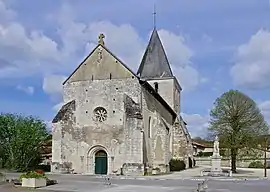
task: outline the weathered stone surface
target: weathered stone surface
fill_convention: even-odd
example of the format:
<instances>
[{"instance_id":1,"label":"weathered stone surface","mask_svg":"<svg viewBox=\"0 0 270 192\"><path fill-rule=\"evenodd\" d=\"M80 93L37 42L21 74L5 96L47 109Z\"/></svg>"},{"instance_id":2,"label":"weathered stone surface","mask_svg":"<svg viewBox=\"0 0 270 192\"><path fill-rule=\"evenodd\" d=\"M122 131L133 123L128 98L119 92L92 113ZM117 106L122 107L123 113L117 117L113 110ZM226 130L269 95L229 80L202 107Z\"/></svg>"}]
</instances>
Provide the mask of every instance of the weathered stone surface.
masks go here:
<instances>
[{"instance_id":1,"label":"weathered stone surface","mask_svg":"<svg viewBox=\"0 0 270 192\"><path fill-rule=\"evenodd\" d=\"M186 160L193 153L189 149L190 136L180 115L180 94L181 88L175 78L165 79L158 79L161 86L158 93L151 85L150 80L141 80L104 46L98 45L94 50L64 83L63 88L65 104L53 120L53 142L52 172L69 172L91 174L95 174L97 163L96 153L101 150L106 154L106 159L107 174L112 174L141 175L146 172L150 172L154 168L158 168L163 172L169 171L168 167L170 159L174 157L182 158ZM179 142L184 142L180 146Z\"/></svg>"}]
</instances>

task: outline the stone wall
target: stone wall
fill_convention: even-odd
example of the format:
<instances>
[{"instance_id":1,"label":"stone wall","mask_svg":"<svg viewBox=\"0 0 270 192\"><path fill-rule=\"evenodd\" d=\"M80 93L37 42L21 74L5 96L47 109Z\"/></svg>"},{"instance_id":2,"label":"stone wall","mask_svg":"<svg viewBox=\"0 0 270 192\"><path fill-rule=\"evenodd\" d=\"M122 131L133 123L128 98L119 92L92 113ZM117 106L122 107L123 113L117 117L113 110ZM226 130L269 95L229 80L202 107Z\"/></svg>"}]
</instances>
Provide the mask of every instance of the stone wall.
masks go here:
<instances>
[{"instance_id":1,"label":"stone wall","mask_svg":"<svg viewBox=\"0 0 270 192\"><path fill-rule=\"evenodd\" d=\"M140 95L140 85L136 79L122 79L101 80L74 82L66 84L64 90L64 97L65 101L76 100L76 109L74 112L74 116L67 121L63 122L58 122L54 124L56 132L53 135L53 150L57 150L57 146L61 145L63 150L58 152L63 156L56 158L56 152L53 156L53 164L59 161L68 163L75 172L80 173L85 173L94 174L94 155L97 150L104 150L108 156L108 173L119 172L124 163L132 161L132 163L142 164L142 148L140 144L142 140L141 125L136 119L132 122L128 120L126 121L124 101L125 101L125 95L129 95L132 100L139 101ZM106 111L106 120L102 122L95 121L95 109L102 106ZM61 129L62 136L57 136L56 131ZM129 128L126 131L125 127Z\"/></svg>"},{"instance_id":2,"label":"stone wall","mask_svg":"<svg viewBox=\"0 0 270 192\"><path fill-rule=\"evenodd\" d=\"M52 172L73 170L77 173L95 174L95 154L101 150L107 155L108 165L107 173L142 174L147 166L152 168L159 167L163 173L168 171L169 160L172 156L174 137L173 125L175 121L175 114L171 112L160 102L160 98L150 88L150 84L142 85L140 82L130 70L106 48L99 44L93 51L64 83L64 103L68 103L72 102L75 106L64 105L57 115L53 123L53 142ZM180 93L175 93L176 85L173 85L176 80L172 79L160 86L163 90L162 95L172 107L174 109L180 110ZM182 134L178 136L180 140L184 138Z\"/></svg>"},{"instance_id":3,"label":"stone wall","mask_svg":"<svg viewBox=\"0 0 270 192\"><path fill-rule=\"evenodd\" d=\"M238 166L236 167L248 168L249 164L254 161L262 161L260 162L264 163L264 159L263 158L259 158L257 159L250 159L242 160L238 160L236 164ZM201 158L195 157L196 162L196 166L211 166L211 158L209 157L199 157ZM231 162L230 159L222 159L221 162L221 166L224 167L229 167L231 166ZM270 158L268 158L268 160L269 162Z\"/></svg>"},{"instance_id":4,"label":"stone wall","mask_svg":"<svg viewBox=\"0 0 270 192\"><path fill-rule=\"evenodd\" d=\"M142 87L142 108L143 112L144 128L146 151L147 158L148 162L146 166L151 170L153 168L160 168L162 172L167 172L172 152L171 142L172 136L172 126L174 119L172 114L149 92L146 88Z\"/></svg>"}]
</instances>

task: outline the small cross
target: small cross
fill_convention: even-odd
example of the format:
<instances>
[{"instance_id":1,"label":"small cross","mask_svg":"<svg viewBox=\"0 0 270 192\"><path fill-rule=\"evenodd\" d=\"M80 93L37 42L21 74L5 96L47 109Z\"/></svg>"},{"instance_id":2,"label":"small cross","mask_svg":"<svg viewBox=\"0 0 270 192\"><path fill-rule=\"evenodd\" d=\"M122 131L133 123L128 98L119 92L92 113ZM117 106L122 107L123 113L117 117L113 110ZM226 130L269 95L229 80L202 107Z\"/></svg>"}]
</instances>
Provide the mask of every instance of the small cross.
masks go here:
<instances>
[{"instance_id":1,"label":"small cross","mask_svg":"<svg viewBox=\"0 0 270 192\"><path fill-rule=\"evenodd\" d=\"M104 46L104 41L105 35L101 33L98 38L98 40L99 38L98 43Z\"/></svg>"}]
</instances>

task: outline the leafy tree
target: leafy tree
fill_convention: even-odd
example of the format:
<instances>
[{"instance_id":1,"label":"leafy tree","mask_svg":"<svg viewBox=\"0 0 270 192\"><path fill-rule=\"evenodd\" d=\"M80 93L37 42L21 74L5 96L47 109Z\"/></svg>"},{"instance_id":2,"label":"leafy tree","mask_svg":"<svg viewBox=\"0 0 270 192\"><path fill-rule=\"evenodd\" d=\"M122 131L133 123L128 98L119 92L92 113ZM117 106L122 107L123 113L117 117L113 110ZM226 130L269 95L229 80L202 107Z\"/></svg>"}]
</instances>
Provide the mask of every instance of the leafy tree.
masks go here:
<instances>
[{"instance_id":1,"label":"leafy tree","mask_svg":"<svg viewBox=\"0 0 270 192\"><path fill-rule=\"evenodd\" d=\"M9 114L0 114L0 143L1 149L0 160L2 158L3 164L6 168L13 169L19 171L26 171L36 167L40 163L41 157L41 149L42 145L47 138L48 137L48 133L46 129L46 124L42 121L38 119L31 116L26 117L21 115Z\"/></svg>"},{"instance_id":2,"label":"leafy tree","mask_svg":"<svg viewBox=\"0 0 270 192\"><path fill-rule=\"evenodd\" d=\"M246 95L236 90L231 90L226 92L216 99L214 106L210 113L210 125L209 130L210 134L219 136L221 144L226 148L230 149L231 163L231 168L232 172L236 172L236 162L239 149L248 148L252 148L257 147L256 138L260 135L264 134L268 131L268 127L261 112L254 101Z\"/></svg>"}]
</instances>

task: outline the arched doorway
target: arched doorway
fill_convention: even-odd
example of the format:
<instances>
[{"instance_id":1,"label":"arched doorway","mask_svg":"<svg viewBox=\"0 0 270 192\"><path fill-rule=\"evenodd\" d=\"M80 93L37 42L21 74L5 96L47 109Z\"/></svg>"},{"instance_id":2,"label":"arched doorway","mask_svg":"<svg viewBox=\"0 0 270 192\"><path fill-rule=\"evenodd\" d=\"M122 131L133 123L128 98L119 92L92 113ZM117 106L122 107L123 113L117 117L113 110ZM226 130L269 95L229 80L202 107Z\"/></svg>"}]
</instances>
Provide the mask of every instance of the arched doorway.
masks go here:
<instances>
[{"instance_id":1,"label":"arched doorway","mask_svg":"<svg viewBox=\"0 0 270 192\"><path fill-rule=\"evenodd\" d=\"M104 150L100 150L95 153L95 174L107 174L108 163L107 160L108 162L107 154Z\"/></svg>"}]
</instances>

